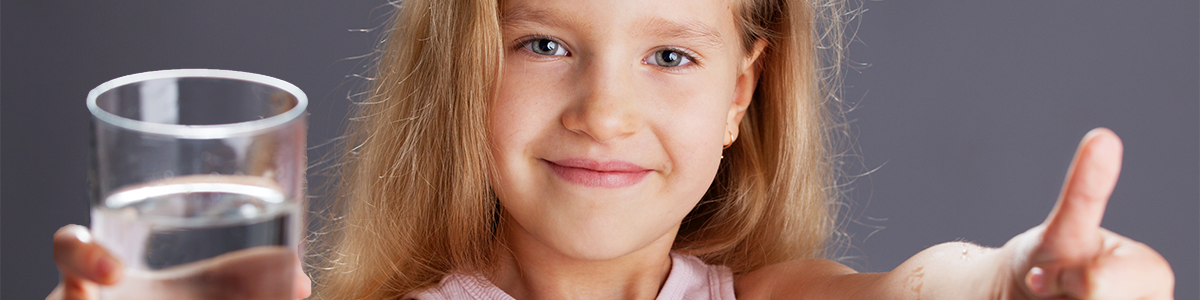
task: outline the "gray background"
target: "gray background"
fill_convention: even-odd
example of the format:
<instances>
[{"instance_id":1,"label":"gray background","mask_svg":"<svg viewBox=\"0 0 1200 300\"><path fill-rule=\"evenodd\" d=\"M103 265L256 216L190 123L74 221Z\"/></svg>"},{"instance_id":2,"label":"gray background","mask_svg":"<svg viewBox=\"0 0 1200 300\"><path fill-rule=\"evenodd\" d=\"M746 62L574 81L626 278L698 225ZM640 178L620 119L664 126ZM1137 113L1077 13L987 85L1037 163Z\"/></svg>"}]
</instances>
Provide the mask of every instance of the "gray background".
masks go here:
<instances>
[{"instance_id":1,"label":"gray background","mask_svg":"<svg viewBox=\"0 0 1200 300\"><path fill-rule=\"evenodd\" d=\"M1077 142L1088 129L1102 125L1114 129L1125 141L1124 169L1102 225L1148 244L1166 256L1177 274L1177 299L1197 299L1200 240L1200 120L1200 27L1197 1L1022 1L867 1L849 57L871 66L849 73L844 97L857 108L847 116L854 134L845 172L862 175L849 187L845 226L851 244L837 253L859 270L885 271L929 245L962 239L995 247L1040 222L1051 209ZM381 1L115 1L7 0L0 7L0 197L0 267L0 299L41 299L55 284L58 276L52 261L50 235L67 223L87 224L86 164L88 119L83 97L96 85L121 75L166 68L225 68L260 73L290 81L306 91L311 99L310 158L315 163L331 148L318 145L339 135L349 103L344 97L364 84L353 77L367 62L350 58L371 52L376 34L350 31L377 26L390 8ZM315 170L310 182L318 201L325 178Z\"/></svg>"}]
</instances>

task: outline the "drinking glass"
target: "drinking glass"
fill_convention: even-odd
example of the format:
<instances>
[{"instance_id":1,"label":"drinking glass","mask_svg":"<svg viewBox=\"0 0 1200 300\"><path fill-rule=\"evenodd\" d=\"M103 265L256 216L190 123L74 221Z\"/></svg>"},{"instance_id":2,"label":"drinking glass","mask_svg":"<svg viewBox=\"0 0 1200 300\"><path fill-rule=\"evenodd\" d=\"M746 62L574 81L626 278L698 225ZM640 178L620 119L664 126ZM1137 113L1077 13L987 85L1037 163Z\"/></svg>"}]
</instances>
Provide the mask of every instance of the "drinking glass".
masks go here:
<instances>
[{"instance_id":1,"label":"drinking glass","mask_svg":"<svg viewBox=\"0 0 1200 300\"><path fill-rule=\"evenodd\" d=\"M305 190L306 144L306 96L296 86L269 76L227 70L181 69L148 72L124 76L99 85L88 94L87 105L92 114L92 146L89 177L91 188L91 229L98 243L123 262L125 275L117 285L100 289L102 299L289 299L292 294L292 282L297 268L296 248L301 237Z\"/></svg>"}]
</instances>

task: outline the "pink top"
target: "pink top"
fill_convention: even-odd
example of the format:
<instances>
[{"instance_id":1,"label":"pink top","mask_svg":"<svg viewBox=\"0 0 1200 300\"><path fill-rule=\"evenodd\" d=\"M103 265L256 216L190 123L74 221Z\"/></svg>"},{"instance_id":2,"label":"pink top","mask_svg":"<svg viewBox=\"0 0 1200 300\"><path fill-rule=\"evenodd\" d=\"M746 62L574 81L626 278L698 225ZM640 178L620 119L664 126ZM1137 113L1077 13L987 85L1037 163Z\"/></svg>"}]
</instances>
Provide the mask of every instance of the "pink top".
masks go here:
<instances>
[{"instance_id":1,"label":"pink top","mask_svg":"<svg viewBox=\"0 0 1200 300\"><path fill-rule=\"evenodd\" d=\"M665 283L655 300L730 300L735 299L732 273L727 267L707 265L696 257L671 252L672 267ZM515 299L482 277L465 275L456 273L445 277L438 286L432 288L410 296L409 299L426 300L442 300L461 299L484 300L512 300Z\"/></svg>"}]
</instances>

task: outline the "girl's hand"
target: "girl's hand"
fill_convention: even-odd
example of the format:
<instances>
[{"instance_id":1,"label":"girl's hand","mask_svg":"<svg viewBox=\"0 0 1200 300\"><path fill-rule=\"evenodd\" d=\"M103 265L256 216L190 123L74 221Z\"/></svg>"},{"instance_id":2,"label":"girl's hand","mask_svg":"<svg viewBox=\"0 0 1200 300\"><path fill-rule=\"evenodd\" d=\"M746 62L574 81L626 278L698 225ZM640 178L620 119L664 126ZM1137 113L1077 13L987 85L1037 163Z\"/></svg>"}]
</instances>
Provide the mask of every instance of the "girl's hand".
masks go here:
<instances>
[{"instance_id":1,"label":"girl's hand","mask_svg":"<svg viewBox=\"0 0 1200 300\"><path fill-rule=\"evenodd\" d=\"M92 241L90 233L85 227L73 224L62 227L54 234L53 243L53 253L56 264L62 276L59 285L47 296L47 300L97 299L97 285L115 285L120 279L123 268L121 263L101 247Z\"/></svg>"},{"instance_id":2,"label":"girl's hand","mask_svg":"<svg viewBox=\"0 0 1200 300\"><path fill-rule=\"evenodd\" d=\"M1069 171L1057 205L1043 224L1013 238L998 251L960 242L943 243L923 250L891 271L883 273L857 273L853 269L832 261L818 259L798 260L768 266L741 276L737 281L738 297L744 299L996 299L1014 300L1035 299L1142 299L1157 300L1173 298L1174 276L1166 260L1149 247L1099 227L1107 200L1115 186L1121 163L1122 145L1116 135L1108 129L1094 129L1084 137Z\"/></svg>"},{"instance_id":3,"label":"girl's hand","mask_svg":"<svg viewBox=\"0 0 1200 300\"><path fill-rule=\"evenodd\" d=\"M1020 299L1173 299L1174 276L1167 261L1158 253L1148 246L1099 227L1107 201L1116 183L1121 166L1122 144L1118 137L1108 129L1099 128L1091 131L1083 139L1068 173L1061 196L1047 220L1041 225L1013 238L1003 247L1012 254L1013 269L1007 294Z\"/></svg>"},{"instance_id":4,"label":"girl's hand","mask_svg":"<svg viewBox=\"0 0 1200 300\"><path fill-rule=\"evenodd\" d=\"M278 299L280 295L270 292L272 286L278 286L278 278L292 276L292 298L307 298L311 292L310 280L300 269L298 261L292 251L278 247L257 247L226 254L199 262L172 268L168 277L175 279L131 281L121 285L132 293L120 298L129 299L140 297L155 299L162 298L161 294L171 294L170 299L258 299L263 298ZM98 299L98 290L100 285L114 285L122 280L122 264L101 247L93 242L90 233L86 228L76 225L68 225L61 228L54 236L54 258L62 276L60 283L46 299ZM296 266L295 272L283 271L290 274L270 274L280 272L279 266L288 264ZM221 288L212 288L216 284Z\"/></svg>"}]
</instances>

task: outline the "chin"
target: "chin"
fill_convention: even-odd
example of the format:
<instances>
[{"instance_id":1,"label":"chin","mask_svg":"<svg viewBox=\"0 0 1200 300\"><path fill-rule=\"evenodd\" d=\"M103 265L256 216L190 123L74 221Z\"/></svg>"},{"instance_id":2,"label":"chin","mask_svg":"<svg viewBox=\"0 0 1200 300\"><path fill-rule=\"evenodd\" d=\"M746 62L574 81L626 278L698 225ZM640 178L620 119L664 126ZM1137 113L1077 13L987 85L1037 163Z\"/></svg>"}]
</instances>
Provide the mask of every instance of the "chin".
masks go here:
<instances>
[{"instance_id":1,"label":"chin","mask_svg":"<svg viewBox=\"0 0 1200 300\"><path fill-rule=\"evenodd\" d=\"M607 261L624 257L644 250L669 251L681 221L698 200L681 197L665 197L657 194L661 188L655 186L648 190L610 191L597 191L590 189L566 189L540 193L541 191L501 190L501 195L511 196L499 199L505 209L510 228L515 229L509 247L533 247L529 250L581 261ZM539 186L555 186L553 181ZM653 177L644 183L656 183Z\"/></svg>"}]
</instances>

